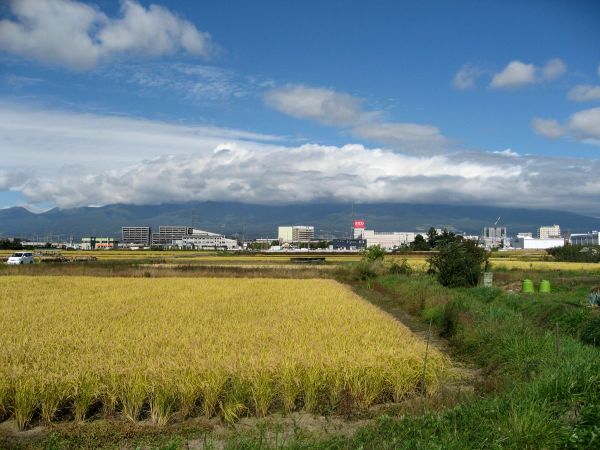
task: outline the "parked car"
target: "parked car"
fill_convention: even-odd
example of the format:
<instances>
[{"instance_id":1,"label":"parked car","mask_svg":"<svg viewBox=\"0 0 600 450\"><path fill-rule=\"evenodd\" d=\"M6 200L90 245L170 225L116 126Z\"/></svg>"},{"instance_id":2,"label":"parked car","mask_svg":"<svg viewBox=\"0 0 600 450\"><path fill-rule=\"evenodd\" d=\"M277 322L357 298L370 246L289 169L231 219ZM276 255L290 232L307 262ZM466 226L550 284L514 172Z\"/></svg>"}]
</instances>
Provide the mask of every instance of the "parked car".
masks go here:
<instances>
[{"instance_id":1,"label":"parked car","mask_svg":"<svg viewBox=\"0 0 600 450\"><path fill-rule=\"evenodd\" d=\"M9 258L7 262L7 263L11 265L24 264L33 264L34 262L34 258L32 253L30 252L17 252L10 256Z\"/></svg>"}]
</instances>

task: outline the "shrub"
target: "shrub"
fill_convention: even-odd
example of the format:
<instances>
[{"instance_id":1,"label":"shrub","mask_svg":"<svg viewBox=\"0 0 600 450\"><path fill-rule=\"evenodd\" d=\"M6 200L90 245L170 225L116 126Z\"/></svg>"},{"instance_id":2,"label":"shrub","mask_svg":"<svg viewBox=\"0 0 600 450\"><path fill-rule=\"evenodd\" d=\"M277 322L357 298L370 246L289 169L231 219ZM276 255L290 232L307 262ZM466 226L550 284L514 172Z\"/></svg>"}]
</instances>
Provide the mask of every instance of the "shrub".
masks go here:
<instances>
[{"instance_id":1,"label":"shrub","mask_svg":"<svg viewBox=\"0 0 600 450\"><path fill-rule=\"evenodd\" d=\"M396 261L393 261L388 270L390 274L397 275L405 275L410 276L413 272L413 270L406 259L404 257L399 265Z\"/></svg>"},{"instance_id":2,"label":"shrub","mask_svg":"<svg viewBox=\"0 0 600 450\"><path fill-rule=\"evenodd\" d=\"M385 256L385 251L380 245L376 245L370 247L363 252L363 259L370 262L383 261Z\"/></svg>"},{"instance_id":3,"label":"shrub","mask_svg":"<svg viewBox=\"0 0 600 450\"><path fill-rule=\"evenodd\" d=\"M443 285L449 287L471 287L477 285L479 278L488 259L488 253L474 242L469 240L455 240L439 248L439 253L429 258L430 272L436 275L439 282Z\"/></svg>"}]
</instances>

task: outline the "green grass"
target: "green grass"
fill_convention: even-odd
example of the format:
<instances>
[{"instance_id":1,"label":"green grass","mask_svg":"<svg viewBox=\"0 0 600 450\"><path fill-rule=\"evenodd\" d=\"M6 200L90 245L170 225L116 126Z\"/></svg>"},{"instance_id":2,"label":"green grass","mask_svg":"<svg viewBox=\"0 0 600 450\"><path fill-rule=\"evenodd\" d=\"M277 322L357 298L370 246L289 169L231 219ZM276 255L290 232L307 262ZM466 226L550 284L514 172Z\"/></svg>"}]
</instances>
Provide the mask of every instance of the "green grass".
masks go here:
<instances>
[{"instance_id":1,"label":"green grass","mask_svg":"<svg viewBox=\"0 0 600 450\"><path fill-rule=\"evenodd\" d=\"M531 299L515 298L510 301L497 289L478 288L449 290L441 287L428 277L407 278L388 276L377 279L380 284L392 293L393 301L387 300L386 307L399 307L434 320L441 331L446 333L457 351L481 366L488 385L480 387L479 397L441 412L430 412L420 416L391 417L383 416L373 425L363 428L350 438L337 437L322 441L311 439L298 439L286 444L287 448L310 449L317 448L340 449L358 448L369 449L385 449L408 448L412 449L527 448L600 448L600 351L565 333L561 334L560 353L556 352L555 334L539 324L536 316L551 299L540 300L540 305L530 307ZM257 438L235 440L230 448L260 449ZM570 313L561 315L559 306L553 317L563 317L566 331L570 322L579 323ZM522 307L517 301L529 303Z\"/></svg>"}]
</instances>

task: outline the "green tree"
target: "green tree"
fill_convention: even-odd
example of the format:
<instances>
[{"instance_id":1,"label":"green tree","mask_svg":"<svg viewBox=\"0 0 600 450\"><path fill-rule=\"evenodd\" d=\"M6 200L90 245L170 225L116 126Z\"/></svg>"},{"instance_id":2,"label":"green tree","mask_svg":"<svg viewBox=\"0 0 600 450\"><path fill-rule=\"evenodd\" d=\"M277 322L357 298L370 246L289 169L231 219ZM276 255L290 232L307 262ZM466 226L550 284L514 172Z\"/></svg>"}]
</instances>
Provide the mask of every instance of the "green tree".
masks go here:
<instances>
[{"instance_id":1,"label":"green tree","mask_svg":"<svg viewBox=\"0 0 600 450\"><path fill-rule=\"evenodd\" d=\"M427 233L427 244L428 242L430 248L432 249L436 247L437 245L438 235L437 231L434 227L430 227Z\"/></svg>"},{"instance_id":2,"label":"green tree","mask_svg":"<svg viewBox=\"0 0 600 450\"><path fill-rule=\"evenodd\" d=\"M487 262L489 254L472 240L455 239L438 248L437 254L430 257L428 261L430 266L430 272L436 274L438 280L442 285L450 287L469 287L476 286Z\"/></svg>"},{"instance_id":3,"label":"green tree","mask_svg":"<svg viewBox=\"0 0 600 450\"><path fill-rule=\"evenodd\" d=\"M410 245L410 249L414 251L427 251L431 249L430 245L428 243L421 234L418 234L415 238L415 239Z\"/></svg>"}]
</instances>

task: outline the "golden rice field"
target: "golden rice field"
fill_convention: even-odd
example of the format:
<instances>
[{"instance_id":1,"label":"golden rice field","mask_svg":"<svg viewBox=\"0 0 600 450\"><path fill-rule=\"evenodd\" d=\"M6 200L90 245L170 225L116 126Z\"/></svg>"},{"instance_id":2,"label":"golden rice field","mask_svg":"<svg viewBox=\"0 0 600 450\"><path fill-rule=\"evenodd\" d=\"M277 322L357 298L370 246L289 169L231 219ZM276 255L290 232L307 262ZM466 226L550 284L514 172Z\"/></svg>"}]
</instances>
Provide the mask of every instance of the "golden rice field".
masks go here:
<instances>
[{"instance_id":1,"label":"golden rice field","mask_svg":"<svg viewBox=\"0 0 600 450\"><path fill-rule=\"evenodd\" d=\"M547 261L528 261L511 259L505 258L507 259L491 259L491 270L499 269L499 268L511 270L512 269L525 270L572 271L600 271L600 263L567 262Z\"/></svg>"},{"instance_id":2,"label":"golden rice field","mask_svg":"<svg viewBox=\"0 0 600 450\"><path fill-rule=\"evenodd\" d=\"M161 278L34 277L0 276L0 420L13 416L21 430L33 421L82 420L100 415L121 416L133 421L148 419L163 425L174 417L201 416L220 416L229 422L245 415L263 416L273 411L340 411L349 406L363 409L375 403L398 401L418 391L426 343L415 337L407 328L342 285L330 280L210 278ZM431 348L425 379L428 394L434 392L443 381L449 367L448 358Z\"/></svg>"}]
</instances>

